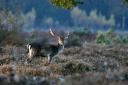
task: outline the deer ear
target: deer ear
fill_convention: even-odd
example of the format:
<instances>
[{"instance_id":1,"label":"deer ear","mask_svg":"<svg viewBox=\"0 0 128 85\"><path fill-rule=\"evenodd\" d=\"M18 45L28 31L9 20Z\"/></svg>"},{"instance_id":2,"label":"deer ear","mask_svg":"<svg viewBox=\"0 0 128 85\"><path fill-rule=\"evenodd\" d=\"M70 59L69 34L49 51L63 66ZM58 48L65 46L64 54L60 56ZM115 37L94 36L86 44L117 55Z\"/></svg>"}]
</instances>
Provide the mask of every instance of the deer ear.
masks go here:
<instances>
[{"instance_id":1,"label":"deer ear","mask_svg":"<svg viewBox=\"0 0 128 85\"><path fill-rule=\"evenodd\" d=\"M49 29L50 35L54 37L55 35L51 29L52 28Z\"/></svg>"}]
</instances>

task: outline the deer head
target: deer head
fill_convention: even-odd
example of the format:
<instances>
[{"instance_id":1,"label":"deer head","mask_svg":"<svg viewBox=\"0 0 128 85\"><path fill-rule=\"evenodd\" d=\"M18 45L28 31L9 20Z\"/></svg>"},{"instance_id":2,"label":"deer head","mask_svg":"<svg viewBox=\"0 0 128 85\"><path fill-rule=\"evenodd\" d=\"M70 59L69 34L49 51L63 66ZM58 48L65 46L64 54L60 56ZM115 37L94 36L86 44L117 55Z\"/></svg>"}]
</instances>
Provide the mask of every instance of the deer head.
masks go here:
<instances>
[{"instance_id":1,"label":"deer head","mask_svg":"<svg viewBox=\"0 0 128 85\"><path fill-rule=\"evenodd\" d=\"M66 39L68 39L69 33L69 32L64 36L63 36L59 34L55 34L50 28L49 32L51 36L55 38L56 36L58 44L60 45L64 45Z\"/></svg>"}]
</instances>

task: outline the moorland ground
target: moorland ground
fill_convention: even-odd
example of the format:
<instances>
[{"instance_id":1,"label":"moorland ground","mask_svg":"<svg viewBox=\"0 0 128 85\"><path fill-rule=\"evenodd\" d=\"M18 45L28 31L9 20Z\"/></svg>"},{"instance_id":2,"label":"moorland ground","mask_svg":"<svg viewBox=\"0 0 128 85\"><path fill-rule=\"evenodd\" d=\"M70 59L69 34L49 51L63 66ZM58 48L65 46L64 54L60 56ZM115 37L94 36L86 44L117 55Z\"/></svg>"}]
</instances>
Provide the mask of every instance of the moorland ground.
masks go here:
<instances>
[{"instance_id":1,"label":"moorland ground","mask_svg":"<svg viewBox=\"0 0 128 85\"><path fill-rule=\"evenodd\" d=\"M48 85L95 85L127 85L128 81L128 45L107 45L87 44L83 44L85 45L79 47L75 47L65 48L64 52L59 54L52 60L51 64L47 64L47 57L37 57L33 58L32 62L28 63L26 63L26 59L27 55L25 48L21 47L17 47L11 46L3 47L2 50L0 57L0 74L1 74L0 78L0 82L4 85L12 84L13 85L17 84L22 85L37 85L41 84Z\"/></svg>"}]
</instances>

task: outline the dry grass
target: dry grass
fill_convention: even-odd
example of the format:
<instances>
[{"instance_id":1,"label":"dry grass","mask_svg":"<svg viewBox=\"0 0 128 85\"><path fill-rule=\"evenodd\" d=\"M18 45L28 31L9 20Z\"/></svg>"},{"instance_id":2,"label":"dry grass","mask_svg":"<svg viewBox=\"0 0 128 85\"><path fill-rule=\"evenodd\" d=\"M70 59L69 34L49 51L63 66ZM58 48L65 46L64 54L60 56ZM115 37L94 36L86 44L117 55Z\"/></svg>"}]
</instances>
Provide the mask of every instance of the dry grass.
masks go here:
<instances>
[{"instance_id":1,"label":"dry grass","mask_svg":"<svg viewBox=\"0 0 128 85\"><path fill-rule=\"evenodd\" d=\"M128 80L128 54L128 45L103 45L93 45L87 44L80 47L78 47L66 48L62 54L59 54L54 58L52 63L50 64L47 63L47 58L43 57L41 57L33 58L32 62L26 64L26 56L25 49L20 47L8 47L4 48L5 52L4 54L0 55L0 74L3 75L9 75L12 73L14 73L21 76L39 76L51 78L58 78L64 76L67 83L63 85L84 85L85 83L88 85L92 84L93 85L117 85L126 85L126 83L122 81L127 80ZM75 83L70 81L74 81L75 79ZM118 79L118 83L116 82ZM60 85L62 84L57 84Z\"/></svg>"}]
</instances>

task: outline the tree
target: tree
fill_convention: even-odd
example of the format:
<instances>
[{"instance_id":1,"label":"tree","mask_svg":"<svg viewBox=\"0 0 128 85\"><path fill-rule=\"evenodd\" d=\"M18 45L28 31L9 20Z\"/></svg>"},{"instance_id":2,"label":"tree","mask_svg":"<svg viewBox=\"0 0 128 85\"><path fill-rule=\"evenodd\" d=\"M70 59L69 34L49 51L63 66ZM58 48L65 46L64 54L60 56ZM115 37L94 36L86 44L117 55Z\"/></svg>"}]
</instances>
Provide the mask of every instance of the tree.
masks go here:
<instances>
[{"instance_id":1,"label":"tree","mask_svg":"<svg viewBox=\"0 0 128 85\"><path fill-rule=\"evenodd\" d=\"M124 3L128 4L128 0L124 0Z\"/></svg>"},{"instance_id":2,"label":"tree","mask_svg":"<svg viewBox=\"0 0 128 85\"><path fill-rule=\"evenodd\" d=\"M49 2L55 6L66 9L71 9L80 4L84 4L83 3L82 1L74 0L49 0Z\"/></svg>"},{"instance_id":3,"label":"tree","mask_svg":"<svg viewBox=\"0 0 128 85\"><path fill-rule=\"evenodd\" d=\"M70 10L71 9L75 7L80 4L83 4L83 1L78 0L80 1L76 0L49 0L50 3L57 7L58 7ZM127 4L128 6L128 0L123 0L124 4Z\"/></svg>"}]
</instances>

